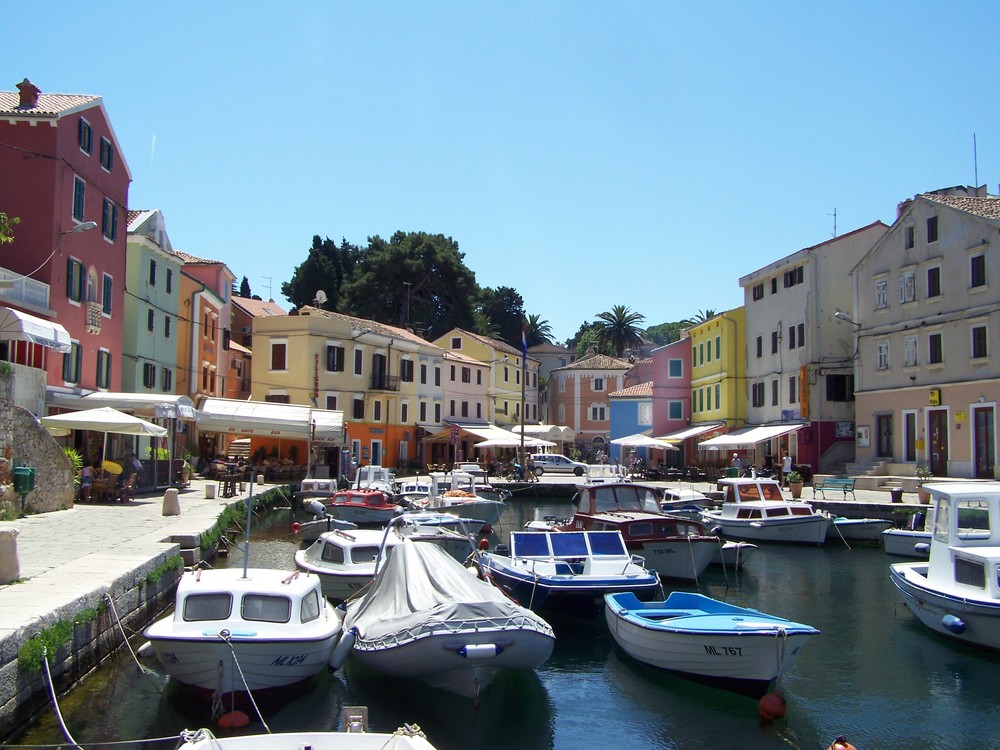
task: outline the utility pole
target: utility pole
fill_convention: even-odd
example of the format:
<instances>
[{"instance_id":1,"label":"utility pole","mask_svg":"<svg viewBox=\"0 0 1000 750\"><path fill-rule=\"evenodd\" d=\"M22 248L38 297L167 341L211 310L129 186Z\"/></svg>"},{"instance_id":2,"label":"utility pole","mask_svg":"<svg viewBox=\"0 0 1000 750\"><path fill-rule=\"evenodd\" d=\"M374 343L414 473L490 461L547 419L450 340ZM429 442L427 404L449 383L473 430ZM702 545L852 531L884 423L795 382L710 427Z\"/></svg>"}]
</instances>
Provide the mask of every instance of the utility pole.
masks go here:
<instances>
[{"instance_id":1,"label":"utility pole","mask_svg":"<svg viewBox=\"0 0 1000 750\"><path fill-rule=\"evenodd\" d=\"M408 330L409 328L410 300L410 293L412 282L404 281L403 283L406 287L406 296L405 319L404 328Z\"/></svg>"}]
</instances>

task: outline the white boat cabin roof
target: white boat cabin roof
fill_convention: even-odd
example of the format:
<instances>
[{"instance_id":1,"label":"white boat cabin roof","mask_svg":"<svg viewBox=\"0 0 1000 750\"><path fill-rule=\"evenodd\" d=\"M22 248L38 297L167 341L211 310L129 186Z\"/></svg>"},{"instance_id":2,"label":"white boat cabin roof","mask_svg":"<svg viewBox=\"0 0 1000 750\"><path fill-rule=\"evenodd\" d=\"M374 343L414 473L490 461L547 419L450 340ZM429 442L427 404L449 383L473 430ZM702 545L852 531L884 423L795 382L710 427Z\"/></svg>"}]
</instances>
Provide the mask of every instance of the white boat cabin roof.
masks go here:
<instances>
[{"instance_id":1,"label":"white boat cabin roof","mask_svg":"<svg viewBox=\"0 0 1000 750\"><path fill-rule=\"evenodd\" d=\"M288 623L309 622L320 615L322 598L320 581L317 576L302 572L249 568L245 578L240 568L221 570L194 570L183 573L178 585L174 621L191 623L242 620L253 622Z\"/></svg>"}]
</instances>

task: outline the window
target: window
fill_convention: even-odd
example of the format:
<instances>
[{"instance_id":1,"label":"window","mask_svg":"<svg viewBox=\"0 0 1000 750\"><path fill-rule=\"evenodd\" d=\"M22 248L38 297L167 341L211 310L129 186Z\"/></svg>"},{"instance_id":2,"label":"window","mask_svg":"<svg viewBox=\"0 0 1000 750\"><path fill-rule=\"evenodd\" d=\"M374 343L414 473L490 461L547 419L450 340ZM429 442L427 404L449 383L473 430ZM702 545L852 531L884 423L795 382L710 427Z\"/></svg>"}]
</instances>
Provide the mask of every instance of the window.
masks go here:
<instances>
[{"instance_id":1,"label":"window","mask_svg":"<svg viewBox=\"0 0 1000 750\"><path fill-rule=\"evenodd\" d=\"M754 285L752 289L752 300L757 301L763 299L764 295L764 287L763 283L759 283L761 284Z\"/></svg>"},{"instance_id":2,"label":"window","mask_svg":"<svg viewBox=\"0 0 1000 750\"><path fill-rule=\"evenodd\" d=\"M97 276L95 268L91 268L87 274L86 293L85 300L89 302L97 302Z\"/></svg>"},{"instance_id":3,"label":"window","mask_svg":"<svg viewBox=\"0 0 1000 750\"><path fill-rule=\"evenodd\" d=\"M683 401L668 401L668 416L670 420L680 420L684 418L683 405Z\"/></svg>"},{"instance_id":4,"label":"window","mask_svg":"<svg viewBox=\"0 0 1000 750\"><path fill-rule=\"evenodd\" d=\"M441 367L434 367L434 383L435 387L441 387Z\"/></svg>"},{"instance_id":5,"label":"window","mask_svg":"<svg viewBox=\"0 0 1000 750\"><path fill-rule=\"evenodd\" d=\"M172 291L173 272L172 269L167 269L166 274L166 293L171 295Z\"/></svg>"},{"instance_id":6,"label":"window","mask_svg":"<svg viewBox=\"0 0 1000 750\"><path fill-rule=\"evenodd\" d=\"M918 365L918 338L914 335L904 336L904 362L906 367L912 367Z\"/></svg>"},{"instance_id":7,"label":"window","mask_svg":"<svg viewBox=\"0 0 1000 750\"><path fill-rule=\"evenodd\" d=\"M482 384L482 379L483 371L480 369L476 371L476 384L481 386Z\"/></svg>"},{"instance_id":8,"label":"window","mask_svg":"<svg viewBox=\"0 0 1000 750\"><path fill-rule=\"evenodd\" d=\"M453 350L462 349L462 341L461 337L452 337L451 342L450 348Z\"/></svg>"},{"instance_id":9,"label":"window","mask_svg":"<svg viewBox=\"0 0 1000 750\"><path fill-rule=\"evenodd\" d=\"M790 376L788 379L788 394L789 392L788 401L789 404L795 404L797 401L796 390L797 392L797 376Z\"/></svg>"},{"instance_id":10,"label":"window","mask_svg":"<svg viewBox=\"0 0 1000 750\"><path fill-rule=\"evenodd\" d=\"M354 354L354 374L359 376L363 374L363 351L360 349L355 349Z\"/></svg>"},{"instance_id":11,"label":"window","mask_svg":"<svg viewBox=\"0 0 1000 750\"><path fill-rule=\"evenodd\" d=\"M764 384L760 382L752 384L751 392L752 400L752 405L755 407L764 407Z\"/></svg>"},{"instance_id":12,"label":"window","mask_svg":"<svg viewBox=\"0 0 1000 750\"><path fill-rule=\"evenodd\" d=\"M777 354L779 347L779 340L780 340L778 331L772 331L771 336L771 354Z\"/></svg>"},{"instance_id":13,"label":"window","mask_svg":"<svg viewBox=\"0 0 1000 750\"><path fill-rule=\"evenodd\" d=\"M66 293L69 299L76 302L80 302L84 300L86 287L86 276L83 264L78 260L71 258L67 261Z\"/></svg>"},{"instance_id":14,"label":"window","mask_svg":"<svg viewBox=\"0 0 1000 750\"><path fill-rule=\"evenodd\" d=\"M229 618L232 605L232 595L227 593L197 594L187 597L184 604L183 619L189 621L224 620Z\"/></svg>"},{"instance_id":15,"label":"window","mask_svg":"<svg viewBox=\"0 0 1000 750\"><path fill-rule=\"evenodd\" d=\"M698 389L698 411L703 412L705 408L704 401L704 389Z\"/></svg>"},{"instance_id":16,"label":"window","mask_svg":"<svg viewBox=\"0 0 1000 750\"><path fill-rule=\"evenodd\" d=\"M938 242L938 216L932 216L927 218L926 225L927 243Z\"/></svg>"},{"instance_id":17,"label":"window","mask_svg":"<svg viewBox=\"0 0 1000 750\"><path fill-rule=\"evenodd\" d=\"M78 141L81 151L89 155L92 154L93 131L92 127L88 121L81 117L78 126Z\"/></svg>"},{"instance_id":18,"label":"window","mask_svg":"<svg viewBox=\"0 0 1000 750\"><path fill-rule=\"evenodd\" d=\"M805 346L804 335L804 323L789 326L789 349L800 348Z\"/></svg>"},{"instance_id":19,"label":"window","mask_svg":"<svg viewBox=\"0 0 1000 750\"><path fill-rule=\"evenodd\" d=\"M401 381L406 382L414 382L414 361L407 359L400 359L400 373Z\"/></svg>"},{"instance_id":20,"label":"window","mask_svg":"<svg viewBox=\"0 0 1000 750\"><path fill-rule=\"evenodd\" d=\"M67 383L76 384L80 382L82 354L79 342L73 341L71 350L63 355L63 380Z\"/></svg>"},{"instance_id":21,"label":"window","mask_svg":"<svg viewBox=\"0 0 1000 750\"><path fill-rule=\"evenodd\" d=\"M942 334L938 333L933 333L928 335L928 364L939 364L943 362L942 339Z\"/></svg>"},{"instance_id":22,"label":"window","mask_svg":"<svg viewBox=\"0 0 1000 750\"><path fill-rule=\"evenodd\" d=\"M112 313L113 289L113 277L108 274L104 274L102 281L102 310L104 314L110 316Z\"/></svg>"},{"instance_id":23,"label":"window","mask_svg":"<svg viewBox=\"0 0 1000 750\"><path fill-rule=\"evenodd\" d=\"M899 300L900 304L915 301L916 297L915 288L915 273L912 271L902 273L899 280Z\"/></svg>"},{"instance_id":24,"label":"window","mask_svg":"<svg viewBox=\"0 0 1000 750\"><path fill-rule=\"evenodd\" d=\"M888 308L888 293L887 295L888 281L885 279L880 279L875 281L875 309L884 309Z\"/></svg>"},{"instance_id":25,"label":"window","mask_svg":"<svg viewBox=\"0 0 1000 750\"><path fill-rule=\"evenodd\" d=\"M168 368L164 367L161 372L161 385L163 392L172 392L172 370Z\"/></svg>"},{"instance_id":26,"label":"window","mask_svg":"<svg viewBox=\"0 0 1000 750\"><path fill-rule=\"evenodd\" d=\"M404 402L400 406L400 422L405 425L408 421L408 403Z\"/></svg>"},{"instance_id":27,"label":"window","mask_svg":"<svg viewBox=\"0 0 1000 750\"><path fill-rule=\"evenodd\" d=\"M325 401L326 406L324 407L328 410L338 410L338 397L335 395L327 395Z\"/></svg>"},{"instance_id":28,"label":"window","mask_svg":"<svg viewBox=\"0 0 1000 750\"><path fill-rule=\"evenodd\" d=\"M911 225L904 228L904 249L912 249L914 246L914 227Z\"/></svg>"},{"instance_id":29,"label":"window","mask_svg":"<svg viewBox=\"0 0 1000 750\"><path fill-rule=\"evenodd\" d=\"M702 366L705 362L704 349L704 342L700 342L698 346L698 364Z\"/></svg>"},{"instance_id":30,"label":"window","mask_svg":"<svg viewBox=\"0 0 1000 750\"><path fill-rule=\"evenodd\" d=\"M771 381L771 405L776 407L779 403L779 381L775 379Z\"/></svg>"},{"instance_id":31,"label":"window","mask_svg":"<svg viewBox=\"0 0 1000 750\"><path fill-rule=\"evenodd\" d=\"M714 387L715 391L715 399L718 410L722 408L721 399L721 383L716 383Z\"/></svg>"},{"instance_id":32,"label":"window","mask_svg":"<svg viewBox=\"0 0 1000 750\"><path fill-rule=\"evenodd\" d=\"M706 410L710 411L713 409L712 400L713 393L710 387L706 391Z\"/></svg>"},{"instance_id":33,"label":"window","mask_svg":"<svg viewBox=\"0 0 1000 750\"><path fill-rule=\"evenodd\" d=\"M114 156L113 148L111 142L106 138L102 137L100 140L100 161L101 165L105 170L110 172L113 168Z\"/></svg>"},{"instance_id":34,"label":"window","mask_svg":"<svg viewBox=\"0 0 1000 750\"><path fill-rule=\"evenodd\" d=\"M604 421L606 417L605 416L606 413L604 405L592 405L590 411L590 417L591 421Z\"/></svg>"},{"instance_id":35,"label":"window","mask_svg":"<svg viewBox=\"0 0 1000 750\"><path fill-rule=\"evenodd\" d=\"M713 355L712 344L710 340L706 347L706 361L710 363L712 360L712 353Z\"/></svg>"},{"instance_id":36,"label":"window","mask_svg":"<svg viewBox=\"0 0 1000 750\"><path fill-rule=\"evenodd\" d=\"M777 279L776 277L771 279L771 294L773 295L777 294L778 289L777 284Z\"/></svg>"},{"instance_id":37,"label":"window","mask_svg":"<svg viewBox=\"0 0 1000 750\"><path fill-rule=\"evenodd\" d=\"M970 257L970 287L974 288L981 287L986 285L986 267L985 263L986 259L984 254L979 254Z\"/></svg>"},{"instance_id":38,"label":"window","mask_svg":"<svg viewBox=\"0 0 1000 750\"><path fill-rule=\"evenodd\" d=\"M154 287L156 286L157 269L157 265L156 260L150 259L149 264L149 275L148 282L149 286Z\"/></svg>"},{"instance_id":39,"label":"window","mask_svg":"<svg viewBox=\"0 0 1000 750\"><path fill-rule=\"evenodd\" d=\"M833 402L847 402L854 401L854 378L853 374L828 374L826 377L826 400Z\"/></svg>"},{"instance_id":40,"label":"window","mask_svg":"<svg viewBox=\"0 0 1000 750\"><path fill-rule=\"evenodd\" d=\"M983 325L972 326L971 332L972 338L972 358L984 358L988 356L987 335L987 327Z\"/></svg>"},{"instance_id":41,"label":"window","mask_svg":"<svg viewBox=\"0 0 1000 750\"><path fill-rule=\"evenodd\" d=\"M789 327L788 346L789 350L796 348L796 327L793 325Z\"/></svg>"},{"instance_id":42,"label":"window","mask_svg":"<svg viewBox=\"0 0 1000 750\"><path fill-rule=\"evenodd\" d=\"M155 388L156 382L156 366L151 363L143 363L143 386L148 389L151 389Z\"/></svg>"},{"instance_id":43,"label":"window","mask_svg":"<svg viewBox=\"0 0 1000 750\"><path fill-rule=\"evenodd\" d=\"M86 183L81 177L75 177L74 182L73 204L72 215L74 219L80 222L84 222L85 210L85 205Z\"/></svg>"},{"instance_id":44,"label":"window","mask_svg":"<svg viewBox=\"0 0 1000 750\"><path fill-rule=\"evenodd\" d=\"M469 417L468 401L462 401L461 404L460 415L463 417Z\"/></svg>"},{"instance_id":45,"label":"window","mask_svg":"<svg viewBox=\"0 0 1000 750\"><path fill-rule=\"evenodd\" d=\"M715 359L720 359L721 355L721 337L716 335L715 340Z\"/></svg>"},{"instance_id":46,"label":"window","mask_svg":"<svg viewBox=\"0 0 1000 750\"><path fill-rule=\"evenodd\" d=\"M437 424L441 422L441 403L435 403L434 408L434 420Z\"/></svg>"},{"instance_id":47,"label":"window","mask_svg":"<svg viewBox=\"0 0 1000 750\"><path fill-rule=\"evenodd\" d=\"M449 379L450 382L455 382L456 378L456 366L453 364L449 366L449 370L450 374Z\"/></svg>"},{"instance_id":48,"label":"window","mask_svg":"<svg viewBox=\"0 0 1000 750\"><path fill-rule=\"evenodd\" d=\"M113 201L104 198L102 220L102 231L105 238L112 241L116 240L117 236L118 220L118 208Z\"/></svg>"},{"instance_id":49,"label":"window","mask_svg":"<svg viewBox=\"0 0 1000 750\"><path fill-rule=\"evenodd\" d=\"M106 389L110 388L111 382L111 353L107 350L102 349L98 351L97 363L96 382L98 388Z\"/></svg>"},{"instance_id":50,"label":"window","mask_svg":"<svg viewBox=\"0 0 1000 750\"><path fill-rule=\"evenodd\" d=\"M890 365L889 362L889 341L881 341L877 343L877 370L888 370Z\"/></svg>"},{"instance_id":51,"label":"window","mask_svg":"<svg viewBox=\"0 0 1000 750\"><path fill-rule=\"evenodd\" d=\"M463 366L461 370L461 383L471 383L471 368Z\"/></svg>"},{"instance_id":52,"label":"window","mask_svg":"<svg viewBox=\"0 0 1000 750\"><path fill-rule=\"evenodd\" d=\"M345 351L343 347L335 345L327 345L326 350L326 372L342 372L344 369L344 363Z\"/></svg>"},{"instance_id":53,"label":"window","mask_svg":"<svg viewBox=\"0 0 1000 750\"><path fill-rule=\"evenodd\" d=\"M249 594L243 596L242 607L242 615L245 620L284 623L290 621L291 601L288 597L271 595Z\"/></svg>"},{"instance_id":54,"label":"window","mask_svg":"<svg viewBox=\"0 0 1000 750\"><path fill-rule=\"evenodd\" d=\"M420 384L427 385L427 366L424 362L420 366Z\"/></svg>"},{"instance_id":55,"label":"window","mask_svg":"<svg viewBox=\"0 0 1000 750\"><path fill-rule=\"evenodd\" d=\"M373 421L377 422L381 422L382 416L381 411L382 403L380 400L374 400L373 405Z\"/></svg>"},{"instance_id":56,"label":"window","mask_svg":"<svg viewBox=\"0 0 1000 750\"><path fill-rule=\"evenodd\" d=\"M683 359L670 359L668 363L668 377L673 378L679 378L683 377Z\"/></svg>"},{"instance_id":57,"label":"window","mask_svg":"<svg viewBox=\"0 0 1000 750\"><path fill-rule=\"evenodd\" d=\"M427 418L427 406L426 402L422 401L419 404L419 408L418 412L420 417L418 418L420 422L426 422Z\"/></svg>"},{"instance_id":58,"label":"window","mask_svg":"<svg viewBox=\"0 0 1000 750\"><path fill-rule=\"evenodd\" d=\"M509 380L509 368L506 366L504 366L503 371L503 378L504 382L508 382Z\"/></svg>"},{"instance_id":59,"label":"window","mask_svg":"<svg viewBox=\"0 0 1000 750\"><path fill-rule=\"evenodd\" d=\"M761 359L763 350L763 340L762 336L756 336L756 357Z\"/></svg>"},{"instance_id":60,"label":"window","mask_svg":"<svg viewBox=\"0 0 1000 750\"><path fill-rule=\"evenodd\" d=\"M164 316L164 338L171 338L171 332L172 322L170 316Z\"/></svg>"},{"instance_id":61,"label":"window","mask_svg":"<svg viewBox=\"0 0 1000 750\"><path fill-rule=\"evenodd\" d=\"M482 416L482 403L477 402L476 405L476 418L481 420Z\"/></svg>"},{"instance_id":62,"label":"window","mask_svg":"<svg viewBox=\"0 0 1000 750\"><path fill-rule=\"evenodd\" d=\"M152 333L155 329L155 312L152 308L147 311L147 330Z\"/></svg>"},{"instance_id":63,"label":"window","mask_svg":"<svg viewBox=\"0 0 1000 750\"><path fill-rule=\"evenodd\" d=\"M927 287L927 298L939 297L941 293L940 278L940 266L934 266L927 269L926 273Z\"/></svg>"},{"instance_id":64,"label":"window","mask_svg":"<svg viewBox=\"0 0 1000 750\"><path fill-rule=\"evenodd\" d=\"M287 354L287 342L272 342L271 347L271 370L287 370L286 358Z\"/></svg>"},{"instance_id":65,"label":"window","mask_svg":"<svg viewBox=\"0 0 1000 750\"><path fill-rule=\"evenodd\" d=\"M354 419L363 420L365 415L364 400L356 397L353 401L353 408L352 415Z\"/></svg>"},{"instance_id":66,"label":"window","mask_svg":"<svg viewBox=\"0 0 1000 750\"><path fill-rule=\"evenodd\" d=\"M593 378L593 385L592 390L596 392L603 392L605 389L604 379L599 377Z\"/></svg>"},{"instance_id":67,"label":"window","mask_svg":"<svg viewBox=\"0 0 1000 750\"><path fill-rule=\"evenodd\" d=\"M799 266L789 271L786 271L783 275L783 286L786 288L803 283L804 275L803 266Z\"/></svg>"}]
</instances>

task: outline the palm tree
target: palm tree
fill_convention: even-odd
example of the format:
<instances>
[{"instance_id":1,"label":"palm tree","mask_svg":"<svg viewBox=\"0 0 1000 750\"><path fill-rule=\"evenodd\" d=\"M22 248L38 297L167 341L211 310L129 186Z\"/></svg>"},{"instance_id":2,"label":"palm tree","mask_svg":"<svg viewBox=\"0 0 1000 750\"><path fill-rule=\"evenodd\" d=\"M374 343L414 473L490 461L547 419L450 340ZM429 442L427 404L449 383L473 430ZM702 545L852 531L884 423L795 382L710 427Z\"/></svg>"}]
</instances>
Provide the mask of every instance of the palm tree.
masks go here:
<instances>
[{"instance_id":1,"label":"palm tree","mask_svg":"<svg viewBox=\"0 0 1000 750\"><path fill-rule=\"evenodd\" d=\"M680 325L683 327L690 327L707 321L719 314L713 309L707 309L703 311L699 310L694 317L681 321Z\"/></svg>"},{"instance_id":2,"label":"palm tree","mask_svg":"<svg viewBox=\"0 0 1000 750\"><path fill-rule=\"evenodd\" d=\"M626 305L616 305L608 312L600 313L597 317L600 328L599 333L599 340L602 346L610 344L618 357L622 357L626 348L637 348L641 346L643 330L638 324L644 322L645 317L639 313L631 311Z\"/></svg>"},{"instance_id":3,"label":"palm tree","mask_svg":"<svg viewBox=\"0 0 1000 750\"><path fill-rule=\"evenodd\" d=\"M552 332L550 323L546 320L540 319L540 315L535 314L531 314L527 316L525 324L525 331L527 343L529 347L544 343L551 343L552 339Z\"/></svg>"},{"instance_id":4,"label":"palm tree","mask_svg":"<svg viewBox=\"0 0 1000 750\"><path fill-rule=\"evenodd\" d=\"M473 329L476 334L490 338L496 338L499 334L499 328L493 321L489 314L480 310L473 313Z\"/></svg>"}]
</instances>

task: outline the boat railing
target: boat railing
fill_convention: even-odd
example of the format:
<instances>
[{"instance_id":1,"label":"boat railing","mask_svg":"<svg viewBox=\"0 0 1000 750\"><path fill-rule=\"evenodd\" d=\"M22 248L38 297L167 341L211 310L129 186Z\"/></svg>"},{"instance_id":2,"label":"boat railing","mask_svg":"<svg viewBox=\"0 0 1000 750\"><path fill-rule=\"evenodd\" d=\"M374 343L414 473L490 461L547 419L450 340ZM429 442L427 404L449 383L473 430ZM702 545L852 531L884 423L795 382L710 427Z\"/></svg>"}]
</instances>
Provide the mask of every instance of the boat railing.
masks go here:
<instances>
[{"instance_id":1,"label":"boat railing","mask_svg":"<svg viewBox=\"0 0 1000 750\"><path fill-rule=\"evenodd\" d=\"M521 614L507 616L466 619L455 622L447 621L427 622L404 628L374 639L365 639L364 649L368 650L400 646L430 636L453 634L457 636L472 633L502 632L527 628L538 629L539 623L537 619Z\"/></svg>"}]
</instances>

